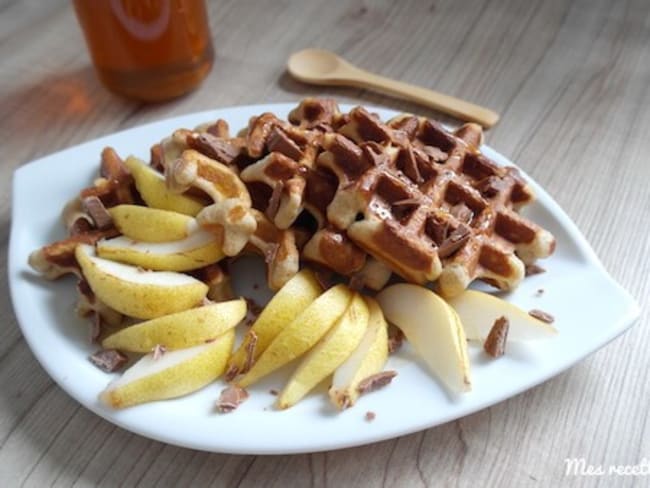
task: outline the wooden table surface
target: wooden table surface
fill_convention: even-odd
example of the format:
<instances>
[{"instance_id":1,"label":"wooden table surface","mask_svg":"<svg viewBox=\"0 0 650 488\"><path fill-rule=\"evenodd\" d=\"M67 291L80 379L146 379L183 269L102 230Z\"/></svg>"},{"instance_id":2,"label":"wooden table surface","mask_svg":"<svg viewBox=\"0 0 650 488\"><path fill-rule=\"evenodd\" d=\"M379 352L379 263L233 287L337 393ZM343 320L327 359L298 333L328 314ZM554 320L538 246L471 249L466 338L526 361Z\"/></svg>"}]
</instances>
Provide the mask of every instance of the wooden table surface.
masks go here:
<instances>
[{"instance_id":1,"label":"wooden table surface","mask_svg":"<svg viewBox=\"0 0 650 488\"><path fill-rule=\"evenodd\" d=\"M12 170L35 158L112 132L179 114L239 104L294 101L308 95L327 94L345 102L375 104L437 117L433 112L356 89L321 89L296 83L283 70L289 53L309 46L334 50L361 66L387 76L433 88L493 108L502 114L501 122L487 134L487 142L520 165L551 193L584 233L609 271L642 305L642 317L629 332L564 373L523 394L475 414L426 431L367 446L330 452L289 456L255 456L212 454L162 444L124 431L86 410L54 384L32 355L19 330L8 293L6 258L0 265L0 485L6 486L343 486L648 486L650 476L565 478L565 458L581 457L591 464L637 464L650 457L650 365L648 320L650 253L650 4L645 0L613 2L604 0L328 2L312 1L253 2L249 0L209 2L210 21L218 54L213 72L198 90L179 100L150 106L123 100L105 91L95 77L69 1L0 0L0 244L6 257L10 224Z\"/></svg>"}]
</instances>

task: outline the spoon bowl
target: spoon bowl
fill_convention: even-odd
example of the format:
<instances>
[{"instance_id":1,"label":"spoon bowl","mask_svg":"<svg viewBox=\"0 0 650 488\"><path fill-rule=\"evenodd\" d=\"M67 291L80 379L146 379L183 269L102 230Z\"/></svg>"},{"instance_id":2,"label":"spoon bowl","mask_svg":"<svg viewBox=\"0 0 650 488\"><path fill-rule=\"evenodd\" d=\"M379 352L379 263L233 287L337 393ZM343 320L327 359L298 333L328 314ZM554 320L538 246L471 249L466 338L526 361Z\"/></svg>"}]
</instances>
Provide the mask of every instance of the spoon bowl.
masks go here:
<instances>
[{"instance_id":1,"label":"spoon bowl","mask_svg":"<svg viewBox=\"0 0 650 488\"><path fill-rule=\"evenodd\" d=\"M496 112L460 99L431 90L380 76L358 68L334 53L326 50L310 48L300 51L291 55L288 61L288 71L294 78L306 83L322 85L346 85L379 91L388 95L418 103L466 121L476 122L487 128L492 126L498 121L499 116Z\"/></svg>"},{"instance_id":2,"label":"spoon bowl","mask_svg":"<svg viewBox=\"0 0 650 488\"><path fill-rule=\"evenodd\" d=\"M319 83L340 74L341 68L350 65L346 61L330 51L318 49L305 49L291 55L288 62L288 70L292 76L301 81L312 83L317 82Z\"/></svg>"}]
</instances>

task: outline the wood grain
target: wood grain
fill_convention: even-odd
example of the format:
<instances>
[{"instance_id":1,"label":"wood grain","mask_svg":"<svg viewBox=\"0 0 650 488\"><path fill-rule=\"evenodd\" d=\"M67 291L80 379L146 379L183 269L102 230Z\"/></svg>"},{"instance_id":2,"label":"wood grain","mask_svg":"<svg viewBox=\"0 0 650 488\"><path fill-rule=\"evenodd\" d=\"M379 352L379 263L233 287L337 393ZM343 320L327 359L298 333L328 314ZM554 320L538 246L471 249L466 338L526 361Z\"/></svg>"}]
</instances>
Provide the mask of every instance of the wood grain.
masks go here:
<instances>
[{"instance_id":1,"label":"wood grain","mask_svg":"<svg viewBox=\"0 0 650 488\"><path fill-rule=\"evenodd\" d=\"M648 319L650 260L650 4L645 0L620 1L596 0L340 2L305 1L255 2L249 0L210 2L210 21L218 54L213 72L200 89L181 99L152 107L126 101L105 92L94 75L69 1L0 0L0 245L7 256L12 170L37 157L122 129L182 113L239 104L298 100L305 95L326 94L345 102L372 104L437 116L419 107L355 89L311 87L292 81L283 70L289 53L307 47L331 48L357 65L383 75L432 88L498 110L503 118L488 136L488 143L513 159L547 189L581 228L611 274L642 303L642 317L634 328L602 350L557 377L521 395L457 421L413 435L353 449L296 456L238 456L204 453L161 444L116 428L78 405L52 382L30 352L19 331L8 294L6 259L1 261L0 327L0 479L3 486L332 486L648 486L650 477L564 477L565 457L583 457L593 464L634 464L650 457L650 367Z\"/></svg>"}]
</instances>

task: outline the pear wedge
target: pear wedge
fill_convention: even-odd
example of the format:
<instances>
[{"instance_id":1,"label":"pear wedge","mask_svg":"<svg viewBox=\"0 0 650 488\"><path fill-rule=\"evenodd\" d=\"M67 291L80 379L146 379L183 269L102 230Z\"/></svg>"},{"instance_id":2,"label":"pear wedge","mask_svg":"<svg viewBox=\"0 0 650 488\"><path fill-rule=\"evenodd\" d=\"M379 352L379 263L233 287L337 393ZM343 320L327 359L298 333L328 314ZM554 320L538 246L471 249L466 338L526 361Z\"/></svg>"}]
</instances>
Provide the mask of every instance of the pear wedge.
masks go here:
<instances>
[{"instance_id":1,"label":"pear wedge","mask_svg":"<svg viewBox=\"0 0 650 488\"><path fill-rule=\"evenodd\" d=\"M120 236L99 241L96 245L97 253L99 257L158 271L187 271L197 269L217 262L224 257L221 246L213 233L204 230L198 229L187 237L176 241L152 243L136 241L124 236Z\"/></svg>"},{"instance_id":2,"label":"pear wedge","mask_svg":"<svg viewBox=\"0 0 650 488\"><path fill-rule=\"evenodd\" d=\"M163 175L133 156L129 156L125 161L125 164L131 172L134 179L136 188L142 198L149 207L177 212L191 216L196 216L205 205L201 202L191 197L181 194L176 194L167 189L165 178Z\"/></svg>"},{"instance_id":3,"label":"pear wedge","mask_svg":"<svg viewBox=\"0 0 650 488\"><path fill-rule=\"evenodd\" d=\"M245 388L284 365L303 354L317 343L337 321L347 308L352 298L352 292L345 285L337 285L321 295L305 309L289 324L283 328L254 364L248 373L238 382L238 386Z\"/></svg>"},{"instance_id":4,"label":"pear wedge","mask_svg":"<svg viewBox=\"0 0 650 488\"><path fill-rule=\"evenodd\" d=\"M107 209L111 216L115 226L121 234L135 241L150 242L166 242L184 239L189 236L191 229L190 225L196 221L185 214L138 205L121 204Z\"/></svg>"},{"instance_id":5,"label":"pear wedge","mask_svg":"<svg viewBox=\"0 0 650 488\"><path fill-rule=\"evenodd\" d=\"M467 290L459 295L447 300L457 313L464 328L467 339L473 341L484 341L497 318L505 316L509 322L508 341L531 341L551 338L557 334L557 329L551 325L535 318L517 306L488 293L471 290Z\"/></svg>"},{"instance_id":6,"label":"pear wedge","mask_svg":"<svg viewBox=\"0 0 650 488\"><path fill-rule=\"evenodd\" d=\"M359 294L355 293L348 307L343 314L327 333L304 357L280 394L277 401L277 406L282 409L289 408L299 401L320 382L336 370L357 348L368 326L369 313L366 303Z\"/></svg>"},{"instance_id":7,"label":"pear wedge","mask_svg":"<svg viewBox=\"0 0 650 488\"><path fill-rule=\"evenodd\" d=\"M100 395L100 400L114 408L123 408L147 402L178 397L197 391L217 379L223 372L234 343L235 333L234 329L230 329L211 342L189 348L166 352L160 357L156 359L153 354L148 354L142 358L117 379L109 384Z\"/></svg>"},{"instance_id":8,"label":"pear wedge","mask_svg":"<svg viewBox=\"0 0 650 488\"><path fill-rule=\"evenodd\" d=\"M470 371L465 334L455 311L440 297L428 289L418 285L408 284L396 284L384 289L376 298L387 320L401 329L417 353L425 362L433 374L454 394L471 390Z\"/></svg>"},{"instance_id":9,"label":"pear wedge","mask_svg":"<svg viewBox=\"0 0 650 488\"><path fill-rule=\"evenodd\" d=\"M328 393L331 401L337 408L343 409L355 404L359 396L358 385L365 379L383 370L388 357L388 339L387 324L378 303L372 298L366 297L369 314L368 325L359 345L343 364L338 367L334 373L331 386Z\"/></svg>"},{"instance_id":10,"label":"pear wedge","mask_svg":"<svg viewBox=\"0 0 650 488\"><path fill-rule=\"evenodd\" d=\"M273 297L264 308L250 329L256 338L255 346L252 350L252 358L250 358L249 346L252 334L247 334L240 346L230 359L228 369L228 375L233 377L239 373L245 373L247 362L254 361L265 351L268 346L284 327L288 325L322 293L322 288L310 270L303 270L294 275Z\"/></svg>"},{"instance_id":11,"label":"pear wedge","mask_svg":"<svg viewBox=\"0 0 650 488\"><path fill-rule=\"evenodd\" d=\"M208 290L208 286L193 277L181 273L162 271L145 271L139 268L96 257L93 246L87 245L77 245L75 255L84 276L98 299L119 312L132 317L143 319L150 319L193 308L201 302Z\"/></svg>"},{"instance_id":12,"label":"pear wedge","mask_svg":"<svg viewBox=\"0 0 650 488\"><path fill-rule=\"evenodd\" d=\"M214 303L161 317L127 327L107 337L102 343L103 348L140 353L149 353L158 345L162 345L168 350L181 349L204 343L217 337L235 326L245 317L247 309L246 301L241 299Z\"/></svg>"}]
</instances>

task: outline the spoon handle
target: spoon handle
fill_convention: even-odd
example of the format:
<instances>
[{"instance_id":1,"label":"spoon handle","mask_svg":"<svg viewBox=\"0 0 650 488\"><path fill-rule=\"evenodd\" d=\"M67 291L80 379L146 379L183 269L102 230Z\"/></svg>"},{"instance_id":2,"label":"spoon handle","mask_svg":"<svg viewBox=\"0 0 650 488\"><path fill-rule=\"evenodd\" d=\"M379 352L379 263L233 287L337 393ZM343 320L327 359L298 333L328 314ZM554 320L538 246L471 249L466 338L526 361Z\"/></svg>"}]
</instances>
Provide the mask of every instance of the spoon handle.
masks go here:
<instances>
[{"instance_id":1,"label":"spoon handle","mask_svg":"<svg viewBox=\"0 0 650 488\"><path fill-rule=\"evenodd\" d=\"M451 96L403 82L397 81L362 70L358 68L348 73L345 81L357 87L373 89L398 98L418 103L467 121L475 122L486 128L492 127L499 119L499 114L491 110Z\"/></svg>"}]
</instances>

